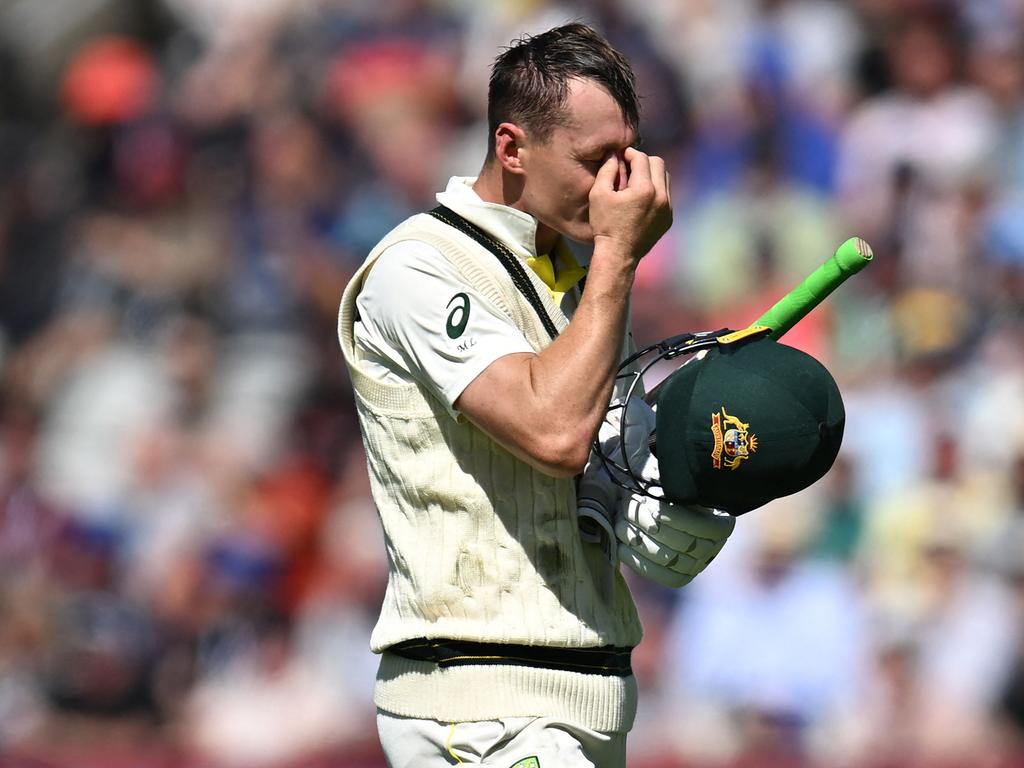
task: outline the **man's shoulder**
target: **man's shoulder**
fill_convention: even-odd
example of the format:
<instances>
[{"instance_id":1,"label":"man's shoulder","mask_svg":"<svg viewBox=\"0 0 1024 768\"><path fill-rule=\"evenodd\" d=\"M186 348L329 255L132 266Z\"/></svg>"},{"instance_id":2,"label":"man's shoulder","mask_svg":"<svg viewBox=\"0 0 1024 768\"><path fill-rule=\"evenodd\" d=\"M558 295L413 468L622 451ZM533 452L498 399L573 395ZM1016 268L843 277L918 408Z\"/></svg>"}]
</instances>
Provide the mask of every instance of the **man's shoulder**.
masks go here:
<instances>
[{"instance_id":1,"label":"man's shoulder","mask_svg":"<svg viewBox=\"0 0 1024 768\"><path fill-rule=\"evenodd\" d=\"M447 261L439 249L434 244L424 239L410 236L408 237L398 237L387 243L382 243L383 247L380 251L372 268L366 278L367 283L380 275L393 275L397 274L409 276L414 273L445 271Z\"/></svg>"},{"instance_id":2,"label":"man's shoulder","mask_svg":"<svg viewBox=\"0 0 1024 768\"><path fill-rule=\"evenodd\" d=\"M383 248L364 278L360 294L360 303L364 305L380 302L390 304L394 302L408 309L410 305L429 300L438 295L465 288L465 280L455 265L451 263L435 245L425 240L410 237L396 240Z\"/></svg>"}]
</instances>

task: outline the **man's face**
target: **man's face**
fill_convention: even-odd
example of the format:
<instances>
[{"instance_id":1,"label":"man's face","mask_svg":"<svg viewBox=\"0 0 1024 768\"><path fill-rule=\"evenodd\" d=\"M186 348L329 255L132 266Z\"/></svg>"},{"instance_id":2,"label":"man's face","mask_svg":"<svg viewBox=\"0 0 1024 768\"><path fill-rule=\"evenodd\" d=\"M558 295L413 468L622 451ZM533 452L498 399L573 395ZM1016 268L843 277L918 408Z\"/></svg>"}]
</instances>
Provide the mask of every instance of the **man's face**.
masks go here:
<instances>
[{"instance_id":1,"label":"man's face","mask_svg":"<svg viewBox=\"0 0 1024 768\"><path fill-rule=\"evenodd\" d=\"M599 169L612 153L620 155L637 140L636 133L625 121L621 108L603 87L587 80L575 80L571 83L567 104L568 121L565 125L557 126L545 142L527 142L520 152L524 174L524 186L521 200L522 208L538 219L538 248L546 239L547 230L561 234L577 242L593 243L593 231L589 221L589 195Z\"/></svg>"}]
</instances>

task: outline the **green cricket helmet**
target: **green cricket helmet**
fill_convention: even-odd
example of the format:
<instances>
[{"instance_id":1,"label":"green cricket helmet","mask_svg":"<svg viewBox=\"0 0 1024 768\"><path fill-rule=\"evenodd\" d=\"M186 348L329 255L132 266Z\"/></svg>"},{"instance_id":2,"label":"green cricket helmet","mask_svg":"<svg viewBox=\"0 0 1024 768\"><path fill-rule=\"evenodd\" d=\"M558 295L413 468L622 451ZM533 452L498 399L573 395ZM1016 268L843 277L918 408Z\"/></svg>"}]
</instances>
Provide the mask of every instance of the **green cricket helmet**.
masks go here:
<instances>
[{"instance_id":1,"label":"green cricket helmet","mask_svg":"<svg viewBox=\"0 0 1024 768\"><path fill-rule=\"evenodd\" d=\"M631 394L644 374L655 362L706 349L706 353L674 370L648 397L656 402L655 430L650 440L651 452L657 457L659 478L653 481L627 464L616 464L610 474L629 490L677 503L697 504L739 515L810 486L829 471L840 449L846 416L839 388L828 370L811 355L771 340L764 331L722 331L673 337L638 353L622 364L632 370ZM652 352L655 358L639 369L632 364Z\"/></svg>"}]
</instances>

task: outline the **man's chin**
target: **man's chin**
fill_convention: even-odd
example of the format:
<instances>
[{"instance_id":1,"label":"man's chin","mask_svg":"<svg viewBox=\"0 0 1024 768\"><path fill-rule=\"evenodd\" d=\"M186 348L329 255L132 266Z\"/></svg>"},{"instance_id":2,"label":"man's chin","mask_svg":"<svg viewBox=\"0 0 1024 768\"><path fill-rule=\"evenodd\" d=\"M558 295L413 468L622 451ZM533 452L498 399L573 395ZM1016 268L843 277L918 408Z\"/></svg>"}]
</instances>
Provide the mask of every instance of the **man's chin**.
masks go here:
<instances>
[{"instance_id":1,"label":"man's chin","mask_svg":"<svg viewBox=\"0 0 1024 768\"><path fill-rule=\"evenodd\" d=\"M548 230L552 230L560 236L571 241L585 245L592 245L594 241L594 236L593 229L588 220L572 219L562 219L562 220L545 224L541 221L541 226L545 226Z\"/></svg>"},{"instance_id":2,"label":"man's chin","mask_svg":"<svg viewBox=\"0 0 1024 768\"><path fill-rule=\"evenodd\" d=\"M594 234L593 229L588 222L583 222L575 225L571 231L564 233L565 237L575 242L586 245L593 245L594 241Z\"/></svg>"}]
</instances>

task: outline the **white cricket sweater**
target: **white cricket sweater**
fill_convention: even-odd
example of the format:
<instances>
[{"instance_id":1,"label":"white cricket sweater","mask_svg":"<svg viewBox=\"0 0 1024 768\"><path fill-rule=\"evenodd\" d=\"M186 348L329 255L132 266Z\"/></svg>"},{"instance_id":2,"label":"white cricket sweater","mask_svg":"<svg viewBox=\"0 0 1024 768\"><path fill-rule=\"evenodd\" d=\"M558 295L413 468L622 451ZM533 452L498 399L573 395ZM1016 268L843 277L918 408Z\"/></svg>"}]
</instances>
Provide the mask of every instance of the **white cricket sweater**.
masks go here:
<instances>
[{"instance_id":1,"label":"white cricket sweater","mask_svg":"<svg viewBox=\"0 0 1024 768\"><path fill-rule=\"evenodd\" d=\"M635 679L520 666L476 665L444 668L386 653L388 646L418 637L576 648L637 645L642 633L633 600L616 564L610 563L599 545L582 542L577 528L574 479L555 479L520 461L466 419L453 420L442 405L419 384L386 382L362 369L353 339L356 299L365 275L385 248L408 238L430 243L452 262L470 283L501 307L539 353L550 341L530 304L522 297L497 259L467 236L428 215L420 213L397 227L374 249L344 291L339 318L339 337L354 389L373 495L383 526L390 574L381 613L370 640L374 652L383 652L375 693L375 704L391 714L453 722L515 716L547 716L574 721L602 731L628 731L636 711ZM527 269L547 312L561 331L569 323L534 273Z\"/></svg>"}]
</instances>

